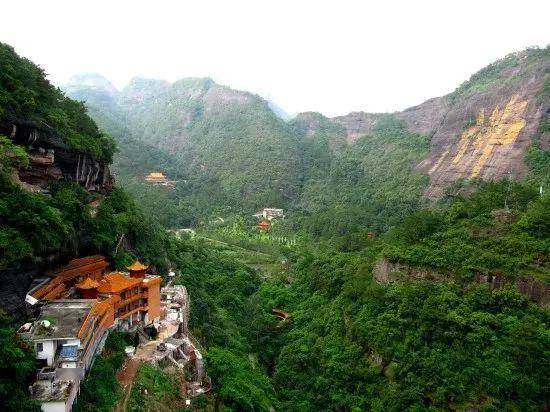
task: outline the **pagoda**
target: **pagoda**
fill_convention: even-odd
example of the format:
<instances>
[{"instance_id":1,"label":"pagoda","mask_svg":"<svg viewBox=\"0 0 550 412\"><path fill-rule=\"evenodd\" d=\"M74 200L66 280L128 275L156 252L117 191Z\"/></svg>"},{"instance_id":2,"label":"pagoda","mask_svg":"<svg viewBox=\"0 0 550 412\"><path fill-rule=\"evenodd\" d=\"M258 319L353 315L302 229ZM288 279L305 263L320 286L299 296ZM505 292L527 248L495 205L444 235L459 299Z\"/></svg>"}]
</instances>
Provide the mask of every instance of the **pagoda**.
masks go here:
<instances>
[{"instance_id":1,"label":"pagoda","mask_svg":"<svg viewBox=\"0 0 550 412\"><path fill-rule=\"evenodd\" d=\"M130 273L130 277L135 278L144 278L146 275L146 270L147 270L149 266L144 265L138 260L136 260L132 265L128 266L127 267L127 268Z\"/></svg>"},{"instance_id":2,"label":"pagoda","mask_svg":"<svg viewBox=\"0 0 550 412\"><path fill-rule=\"evenodd\" d=\"M95 280L87 276L84 280L75 285L80 295L84 299L96 299L98 296L98 291L99 283Z\"/></svg>"},{"instance_id":3,"label":"pagoda","mask_svg":"<svg viewBox=\"0 0 550 412\"><path fill-rule=\"evenodd\" d=\"M172 182L167 179L165 175L161 172L150 172L145 178L145 180L149 183L155 184L156 185L167 186L172 184Z\"/></svg>"}]
</instances>

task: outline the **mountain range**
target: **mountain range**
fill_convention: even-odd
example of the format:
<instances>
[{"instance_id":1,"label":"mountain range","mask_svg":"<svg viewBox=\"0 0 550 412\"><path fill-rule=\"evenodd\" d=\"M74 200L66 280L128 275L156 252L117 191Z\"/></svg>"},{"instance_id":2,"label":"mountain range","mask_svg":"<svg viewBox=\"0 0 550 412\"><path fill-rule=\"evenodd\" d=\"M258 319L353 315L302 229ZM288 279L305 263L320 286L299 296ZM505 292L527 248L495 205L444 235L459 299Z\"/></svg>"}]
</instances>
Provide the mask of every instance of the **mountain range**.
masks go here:
<instances>
[{"instance_id":1,"label":"mountain range","mask_svg":"<svg viewBox=\"0 0 550 412\"><path fill-rule=\"evenodd\" d=\"M113 118L127 127L134 137L173 155L185 156L194 163L205 164L216 156L220 142L225 145L224 151L229 154L236 148L234 140L242 140L251 135L257 136L263 150L277 156L276 146L284 147L291 158L301 137L316 137L323 122L333 126L332 140L344 139L350 145L360 137L372 132L383 114L353 112L343 116L329 118L317 113L301 113L288 123L274 116L269 103L256 95L219 85L210 79L186 78L171 84L165 81L135 78L120 93L110 82L100 75L82 75L74 77L65 88L70 96L86 101L99 122L107 128L113 128L102 120L101 115ZM478 72L449 95L431 99L417 106L392 114L404 122L410 131L427 136L430 140L430 151L414 168L430 175L430 183L424 193L430 197L439 197L449 184L460 179L499 179L511 172L516 179L524 178L526 171L523 155L535 137L547 149L550 139L547 131L537 136L541 119L548 115L548 72L550 68L549 48L529 50L509 55ZM233 115L244 126L242 131L222 120ZM213 129L220 124L224 127L220 136L213 136ZM300 125L298 135L289 130L289 126ZM288 164L287 168L297 168L296 164Z\"/></svg>"}]
</instances>

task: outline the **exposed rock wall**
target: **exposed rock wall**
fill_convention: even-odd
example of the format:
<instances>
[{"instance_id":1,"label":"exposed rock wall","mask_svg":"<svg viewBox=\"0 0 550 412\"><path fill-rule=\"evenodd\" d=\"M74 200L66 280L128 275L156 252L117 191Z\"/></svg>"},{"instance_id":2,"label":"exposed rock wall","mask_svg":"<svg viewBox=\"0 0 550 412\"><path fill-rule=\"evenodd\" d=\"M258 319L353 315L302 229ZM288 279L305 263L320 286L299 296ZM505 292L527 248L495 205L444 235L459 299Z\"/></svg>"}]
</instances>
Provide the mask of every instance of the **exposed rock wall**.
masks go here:
<instances>
[{"instance_id":1,"label":"exposed rock wall","mask_svg":"<svg viewBox=\"0 0 550 412\"><path fill-rule=\"evenodd\" d=\"M431 178L424 194L430 198L438 198L451 183L464 179L498 180L505 177L520 180L526 175L527 168L524 162L524 155L537 131L542 116L550 116L550 97L543 98L543 91L550 81L550 51L538 52L527 51L515 54L502 61L510 62L499 67L498 62L473 76L473 80L449 95L431 99L419 105L393 114L404 121L410 130L431 137L429 154L416 166L417 170L427 173ZM380 115L362 112L352 112L347 115L328 119L333 123L344 127L348 142L353 142L359 137L373 131ZM550 148L550 132L540 135L541 146L546 149ZM316 130L313 116L309 115L305 120L311 119L308 135L313 135Z\"/></svg>"},{"instance_id":2,"label":"exposed rock wall","mask_svg":"<svg viewBox=\"0 0 550 412\"><path fill-rule=\"evenodd\" d=\"M363 112L353 112L343 116L332 118L332 121L344 127L346 131L348 141L353 142L362 136L371 132L376 124L377 121L380 116L379 114L375 114Z\"/></svg>"},{"instance_id":3,"label":"exposed rock wall","mask_svg":"<svg viewBox=\"0 0 550 412\"><path fill-rule=\"evenodd\" d=\"M527 170L524 160L524 155L538 129L541 116L546 109L537 96L543 87L545 79L543 73L538 71L531 76L514 70L507 74L509 79L524 79L515 81L502 81L485 90L457 97L439 123L434 124L429 155L416 168L430 174L430 183L426 191L427 197L439 197L449 184L460 179L469 179L496 180L509 175L516 180L523 178ZM407 119L410 128L414 127L414 120ZM550 65L546 64L541 70L550 70Z\"/></svg>"},{"instance_id":4,"label":"exposed rock wall","mask_svg":"<svg viewBox=\"0 0 550 412\"><path fill-rule=\"evenodd\" d=\"M453 282L457 280L451 274L447 274L427 267L415 267L404 263L396 262L390 262L386 259L380 259L375 266L373 273L374 279L379 283L387 283L405 281L415 281L424 280L445 282ZM498 289L506 285L515 285L519 292L532 300L542 307L546 308L550 308L550 285L537 280L531 276L525 276L514 279L510 279L500 275L490 275L479 273L473 277L473 282L490 285L491 290Z\"/></svg>"},{"instance_id":5,"label":"exposed rock wall","mask_svg":"<svg viewBox=\"0 0 550 412\"><path fill-rule=\"evenodd\" d=\"M27 189L38 192L47 191L50 184L62 178L78 183L88 190L98 191L109 190L112 186L112 178L106 161L101 159L93 159L90 155L78 152L66 145L61 138L46 127L35 123L22 121L16 124L0 124L0 133L8 136L16 143L25 147L29 155L29 167L19 169L17 178L21 185Z\"/></svg>"}]
</instances>

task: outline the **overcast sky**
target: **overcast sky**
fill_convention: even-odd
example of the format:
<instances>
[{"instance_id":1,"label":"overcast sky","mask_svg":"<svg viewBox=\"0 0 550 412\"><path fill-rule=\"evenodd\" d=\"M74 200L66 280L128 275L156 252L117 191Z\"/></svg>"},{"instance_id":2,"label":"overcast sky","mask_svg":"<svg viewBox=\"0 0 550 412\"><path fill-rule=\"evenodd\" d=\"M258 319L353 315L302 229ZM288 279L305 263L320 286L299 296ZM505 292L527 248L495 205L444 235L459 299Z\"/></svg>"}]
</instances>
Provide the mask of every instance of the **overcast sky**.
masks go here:
<instances>
[{"instance_id":1,"label":"overcast sky","mask_svg":"<svg viewBox=\"0 0 550 412\"><path fill-rule=\"evenodd\" d=\"M189 76L212 77L216 82L257 93L292 113L313 110L332 116L360 110L374 112L399 110L451 91L474 72L507 53L533 45L544 46L550 42L550 1L481 1L388 1L334 1L200 0L194 1L12 0L1 4L0 40L14 46L17 52L42 66L56 84L63 84L75 73L95 72L103 74L121 88L134 76L160 78L172 81Z\"/></svg>"}]
</instances>

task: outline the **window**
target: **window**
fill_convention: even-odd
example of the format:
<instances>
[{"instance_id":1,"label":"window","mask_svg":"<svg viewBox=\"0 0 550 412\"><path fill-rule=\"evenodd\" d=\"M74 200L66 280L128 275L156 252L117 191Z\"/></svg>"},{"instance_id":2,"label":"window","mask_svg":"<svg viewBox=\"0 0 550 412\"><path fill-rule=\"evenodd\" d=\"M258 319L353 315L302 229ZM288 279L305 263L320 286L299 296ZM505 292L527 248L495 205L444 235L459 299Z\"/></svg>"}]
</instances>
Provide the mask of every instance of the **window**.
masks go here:
<instances>
[{"instance_id":1,"label":"window","mask_svg":"<svg viewBox=\"0 0 550 412\"><path fill-rule=\"evenodd\" d=\"M36 351L38 352L42 352L43 350L43 344L42 342L38 342L36 345Z\"/></svg>"}]
</instances>

